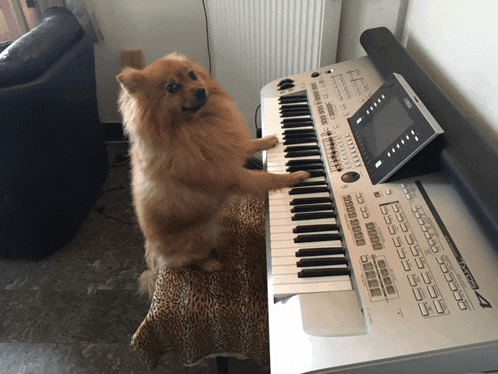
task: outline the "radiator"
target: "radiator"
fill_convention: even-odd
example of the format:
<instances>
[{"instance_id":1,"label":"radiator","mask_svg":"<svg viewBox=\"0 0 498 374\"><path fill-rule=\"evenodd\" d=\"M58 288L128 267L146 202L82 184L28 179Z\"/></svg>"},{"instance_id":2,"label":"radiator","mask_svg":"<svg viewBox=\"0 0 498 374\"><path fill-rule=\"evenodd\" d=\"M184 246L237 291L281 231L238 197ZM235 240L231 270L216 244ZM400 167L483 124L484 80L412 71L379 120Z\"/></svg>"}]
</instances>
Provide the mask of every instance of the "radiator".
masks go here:
<instances>
[{"instance_id":1,"label":"radiator","mask_svg":"<svg viewBox=\"0 0 498 374\"><path fill-rule=\"evenodd\" d=\"M278 78L306 71L335 62L337 47L342 0L206 0L213 76L231 95L237 102L242 111L248 119L248 127L254 133L253 117L260 100L259 92L265 84Z\"/></svg>"}]
</instances>

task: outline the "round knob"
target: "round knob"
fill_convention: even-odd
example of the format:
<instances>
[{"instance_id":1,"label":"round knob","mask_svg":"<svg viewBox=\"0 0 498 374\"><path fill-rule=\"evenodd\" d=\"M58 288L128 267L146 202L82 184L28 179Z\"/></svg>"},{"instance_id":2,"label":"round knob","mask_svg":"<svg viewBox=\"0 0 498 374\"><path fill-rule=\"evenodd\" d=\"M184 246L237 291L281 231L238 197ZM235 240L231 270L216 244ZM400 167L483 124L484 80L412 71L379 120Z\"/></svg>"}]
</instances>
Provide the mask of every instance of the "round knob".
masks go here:
<instances>
[{"instance_id":1,"label":"round knob","mask_svg":"<svg viewBox=\"0 0 498 374\"><path fill-rule=\"evenodd\" d=\"M341 177L341 179L343 182L350 183L356 182L360 178L360 174L354 171L353 171L345 173Z\"/></svg>"}]
</instances>

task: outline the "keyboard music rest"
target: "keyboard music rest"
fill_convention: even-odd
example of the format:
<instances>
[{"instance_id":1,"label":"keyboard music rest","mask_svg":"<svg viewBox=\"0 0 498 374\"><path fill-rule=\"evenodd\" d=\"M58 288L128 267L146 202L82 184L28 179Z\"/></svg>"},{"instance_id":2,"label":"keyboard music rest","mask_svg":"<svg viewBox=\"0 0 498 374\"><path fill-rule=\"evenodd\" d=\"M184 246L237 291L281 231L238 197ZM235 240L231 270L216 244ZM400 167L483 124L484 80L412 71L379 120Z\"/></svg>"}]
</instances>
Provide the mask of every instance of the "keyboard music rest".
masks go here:
<instances>
[{"instance_id":1,"label":"keyboard music rest","mask_svg":"<svg viewBox=\"0 0 498 374\"><path fill-rule=\"evenodd\" d=\"M282 173L303 170L310 172L311 176L306 182L293 188L287 188L269 194L269 210L273 291L276 298L299 293L305 293L352 290L350 273L337 222L330 191L311 115L305 98L297 99L291 97L292 100L300 100L300 104L294 111L277 99L265 100L265 135L277 135L279 142L276 147L266 152L266 163L268 172ZM312 249L321 250L321 254L313 253Z\"/></svg>"}]
</instances>

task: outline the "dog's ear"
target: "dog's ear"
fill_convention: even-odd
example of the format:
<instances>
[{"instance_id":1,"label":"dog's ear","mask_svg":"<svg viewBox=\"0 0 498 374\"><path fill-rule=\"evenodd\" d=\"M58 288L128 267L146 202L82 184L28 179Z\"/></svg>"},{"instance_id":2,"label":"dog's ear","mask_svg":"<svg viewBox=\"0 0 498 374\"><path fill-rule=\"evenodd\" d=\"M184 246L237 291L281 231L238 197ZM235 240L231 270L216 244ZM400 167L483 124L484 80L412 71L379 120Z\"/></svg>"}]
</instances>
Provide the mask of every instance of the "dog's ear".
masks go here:
<instances>
[{"instance_id":1,"label":"dog's ear","mask_svg":"<svg viewBox=\"0 0 498 374\"><path fill-rule=\"evenodd\" d=\"M134 93L138 92L145 83L145 78L141 71L136 69L130 68L128 67L123 70L121 74L116 77L117 81L130 93Z\"/></svg>"},{"instance_id":2,"label":"dog's ear","mask_svg":"<svg viewBox=\"0 0 498 374\"><path fill-rule=\"evenodd\" d=\"M183 54L177 52L173 52L165 56L164 59L167 59L181 61L187 61L187 57Z\"/></svg>"}]
</instances>

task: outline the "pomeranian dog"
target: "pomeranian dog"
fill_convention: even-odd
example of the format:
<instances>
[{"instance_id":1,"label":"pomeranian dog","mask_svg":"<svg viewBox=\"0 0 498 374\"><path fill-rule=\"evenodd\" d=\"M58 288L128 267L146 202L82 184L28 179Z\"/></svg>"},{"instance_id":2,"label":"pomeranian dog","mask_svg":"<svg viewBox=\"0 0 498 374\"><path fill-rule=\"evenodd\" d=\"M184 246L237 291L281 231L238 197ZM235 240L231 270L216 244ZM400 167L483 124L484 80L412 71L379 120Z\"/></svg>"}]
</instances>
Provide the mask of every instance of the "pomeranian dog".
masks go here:
<instances>
[{"instance_id":1,"label":"pomeranian dog","mask_svg":"<svg viewBox=\"0 0 498 374\"><path fill-rule=\"evenodd\" d=\"M196 265L207 271L219 270L222 265L209 254L218 244L218 227L224 205L230 197L237 194L265 196L268 191L296 185L308 178L309 174L303 171L286 174L273 174L244 168L247 159L251 154L274 147L279 142L275 135L252 141L244 125L243 118L228 94L199 66L180 54L173 53L140 70L126 68L116 77L120 85L119 108L123 118L124 131L129 136L132 173L132 196L137 219L145 240L145 257L148 269L140 276L140 290L152 297L159 268L163 266L174 268Z\"/></svg>"}]
</instances>

